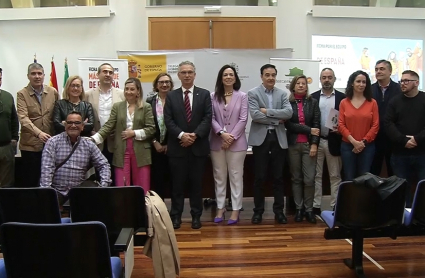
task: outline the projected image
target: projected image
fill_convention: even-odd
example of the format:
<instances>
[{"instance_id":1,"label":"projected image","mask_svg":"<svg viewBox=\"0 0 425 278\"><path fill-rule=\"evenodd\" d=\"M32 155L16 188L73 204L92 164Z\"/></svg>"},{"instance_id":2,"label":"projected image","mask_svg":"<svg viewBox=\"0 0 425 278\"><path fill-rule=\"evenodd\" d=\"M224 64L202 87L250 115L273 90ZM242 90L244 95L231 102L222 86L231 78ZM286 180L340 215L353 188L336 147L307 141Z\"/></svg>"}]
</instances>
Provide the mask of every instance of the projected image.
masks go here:
<instances>
[{"instance_id":1,"label":"projected image","mask_svg":"<svg viewBox=\"0 0 425 278\"><path fill-rule=\"evenodd\" d=\"M417 72L422 80L423 76L423 40L395 39L373 38L348 37L328 36L312 36L312 37L312 59L316 59L321 60L320 68L330 67L334 69L337 79L335 86L337 88L345 88L349 75L356 70L362 70L368 73L373 83L376 82L374 70L376 61L383 59L390 61L392 66L392 80L398 82L401 77L402 72L409 69ZM424 85L421 80L420 89Z\"/></svg>"}]
</instances>

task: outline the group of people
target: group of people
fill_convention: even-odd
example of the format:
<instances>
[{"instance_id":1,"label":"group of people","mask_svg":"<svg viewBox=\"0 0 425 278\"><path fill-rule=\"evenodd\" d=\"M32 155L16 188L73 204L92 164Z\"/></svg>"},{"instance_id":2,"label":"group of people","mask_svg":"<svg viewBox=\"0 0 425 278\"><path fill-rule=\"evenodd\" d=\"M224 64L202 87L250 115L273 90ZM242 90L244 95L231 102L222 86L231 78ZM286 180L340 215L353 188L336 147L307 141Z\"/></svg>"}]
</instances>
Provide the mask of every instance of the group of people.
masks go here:
<instances>
[{"instance_id":1,"label":"group of people","mask_svg":"<svg viewBox=\"0 0 425 278\"><path fill-rule=\"evenodd\" d=\"M195 86L196 68L191 61L179 63L178 76L182 85L175 89L171 75L161 72L153 82L154 95L144 100L142 87L138 78L129 78L125 83L124 92L113 87L114 67L106 62L98 67L99 87L85 92L82 77L72 76L67 80L61 101L55 88L44 85L44 69L39 63L33 63L28 66L29 85L17 93L17 111L12 95L0 89L0 187L13 186L14 157L18 136L19 119L21 130L19 143L26 176L26 187L55 187L60 203L65 202L69 189L84 183L88 168L95 167L99 186L115 186L139 185L146 191L152 187L163 197L166 188L171 189L171 203L170 216L175 229L180 228L186 187L189 192L193 229L202 228L202 180L208 154L212 161L217 207L214 223L225 221L226 208L225 203L228 176L230 182L232 211L227 224L237 224L242 206L244 160L251 145L254 164L254 212L250 222L260 225L265 207L264 187L270 170L274 197L273 210L277 222L284 225L288 220L284 213L284 191L283 170L288 159L292 180L292 190L296 208L294 220L300 223L304 218L311 223L316 223L316 214L320 213L322 194L323 165L326 160L331 188L331 206L335 206L338 187L342 180L351 180L367 171L380 176L384 159L388 173L410 180L412 174L417 174L417 179L425 179L425 94L419 91L419 75L411 69L403 72L399 85L391 80L392 66L389 61L379 60L374 68L377 82L372 85L368 73L356 70L348 79L345 94L334 89L335 73L331 68L324 68L320 74L321 89L310 95L307 76L302 75L294 77L289 87L289 94L275 86L278 69L272 64L264 64L260 70L261 84L245 93L240 90L241 82L234 67L226 65L219 70L214 92ZM338 125L330 128L325 125L332 109L339 110ZM249 137L244 136L249 112L252 119ZM411 206L411 194L406 204ZM0 69L0 86L2 74Z\"/></svg>"}]
</instances>

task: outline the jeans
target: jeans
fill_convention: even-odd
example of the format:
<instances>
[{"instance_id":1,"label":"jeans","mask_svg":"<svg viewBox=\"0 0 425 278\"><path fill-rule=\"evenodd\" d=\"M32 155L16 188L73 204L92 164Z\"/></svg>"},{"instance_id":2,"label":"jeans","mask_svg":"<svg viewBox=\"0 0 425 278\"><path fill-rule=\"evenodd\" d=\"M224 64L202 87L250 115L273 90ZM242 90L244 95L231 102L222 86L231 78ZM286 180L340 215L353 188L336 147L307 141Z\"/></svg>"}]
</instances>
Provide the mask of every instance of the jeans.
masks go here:
<instances>
[{"instance_id":1,"label":"jeans","mask_svg":"<svg viewBox=\"0 0 425 278\"><path fill-rule=\"evenodd\" d=\"M350 181L359 176L365 173L370 171L375 152L375 144L374 142L366 144L366 146L363 151L357 154L352 151L354 147L351 143L348 143L342 140L341 147L341 154L343 169L344 177L344 181Z\"/></svg>"},{"instance_id":2,"label":"jeans","mask_svg":"<svg viewBox=\"0 0 425 278\"><path fill-rule=\"evenodd\" d=\"M406 207L411 207L413 202L412 191L412 181L413 183L416 176L418 181L425 179L425 155L397 155L393 154L391 158L391 162L395 175L400 178L406 179L408 183L406 197Z\"/></svg>"}]
</instances>

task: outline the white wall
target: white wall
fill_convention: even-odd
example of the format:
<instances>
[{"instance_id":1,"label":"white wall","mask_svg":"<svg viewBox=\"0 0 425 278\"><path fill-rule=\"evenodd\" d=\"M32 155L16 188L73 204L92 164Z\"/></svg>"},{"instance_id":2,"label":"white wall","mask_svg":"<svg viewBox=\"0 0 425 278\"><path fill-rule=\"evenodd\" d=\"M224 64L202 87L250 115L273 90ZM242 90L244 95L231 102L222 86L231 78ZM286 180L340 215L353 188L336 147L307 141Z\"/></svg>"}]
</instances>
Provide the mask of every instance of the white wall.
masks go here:
<instances>
[{"instance_id":1,"label":"white wall","mask_svg":"<svg viewBox=\"0 0 425 278\"><path fill-rule=\"evenodd\" d=\"M37 53L37 60L44 65L46 74L46 84L49 80L51 58L54 54L59 84L63 83L63 71L64 57L68 58L70 74L77 74L77 57L101 57L116 58L116 50L148 50L148 17L167 16L204 16L203 7L146 7L146 0L110 0L111 9L115 14L108 18L50 19L4 21L0 20L0 67L4 69L3 80L3 89L14 93L27 84L26 72L28 64L32 62L34 53ZM277 48L294 48L293 58L311 58L311 35L332 35L420 39L425 40L425 20L414 20L347 18L318 18L307 14L312 8L312 0L283 0L278 2L278 7L235 7L223 6L221 16L237 17L264 16L276 17ZM328 15L333 15L338 12L338 8L330 7ZM369 11L371 17L375 16L376 11L372 7Z\"/></svg>"}]
</instances>

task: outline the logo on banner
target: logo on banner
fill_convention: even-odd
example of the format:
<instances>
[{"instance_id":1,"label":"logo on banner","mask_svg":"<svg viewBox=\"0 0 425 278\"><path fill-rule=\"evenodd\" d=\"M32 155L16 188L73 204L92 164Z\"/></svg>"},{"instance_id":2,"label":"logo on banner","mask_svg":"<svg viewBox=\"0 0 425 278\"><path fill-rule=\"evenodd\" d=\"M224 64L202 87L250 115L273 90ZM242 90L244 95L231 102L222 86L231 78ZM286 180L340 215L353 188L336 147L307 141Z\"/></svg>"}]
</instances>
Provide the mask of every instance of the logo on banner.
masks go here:
<instances>
[{"instance_id":1,"label":"logo on banner","mask_svg":"<svg viewBox=\"0 0 425 278\"><path fill-rule=\"evenodd\" d=\"M289 74L285 74L286 77L290 77L284 79L276 80L277 83L284 83L286 88L289 90L290 84L294 76L304 75L304 70L297 67L293 67L295 68L289 69ZM308 84L312 84L313 80L311 77L307 77L307 82Z\"/></svg>"},{"instance_id":2,"label":"logo on banner","mask_svg":"<svg viewBox=\"0 0 425 278\"><path fill-rule=\"evenodd\" d=\"M128 59L128 65L129 77L137 78L143 83L153 82L159 73L166 72L166 55L129 55L125 56L119 56L119 58Z\"/></svg>"},{"instance_id":3,"label":"logo on banner","mask_svg":"<svg viewBox=\"0 0 425 278\"><path fill-rule=\"evenodd\" d=\"M89 89L92 89L100 86L100 82L98 79L98 74L97 76L98 68L96 67L88 67L88 85ZM114 68L114 74L112 82L112 86L115 88L120 88L119 81L119 68Z\"/></svg>"}]
</instances>

